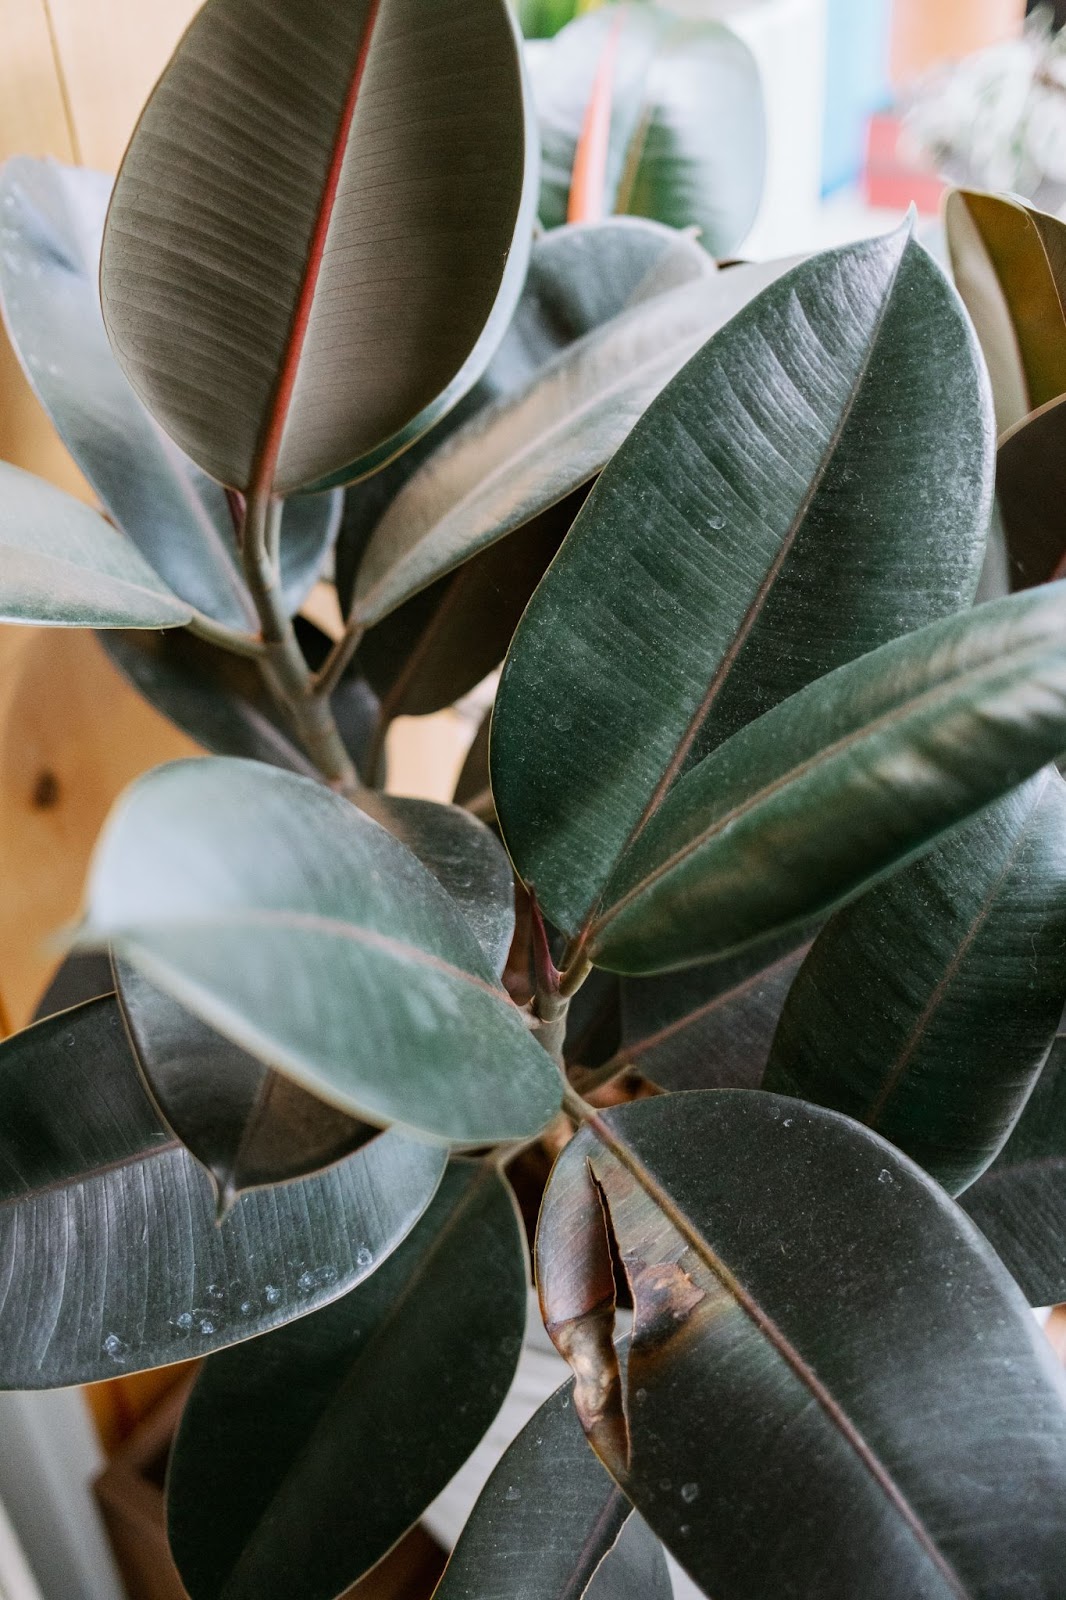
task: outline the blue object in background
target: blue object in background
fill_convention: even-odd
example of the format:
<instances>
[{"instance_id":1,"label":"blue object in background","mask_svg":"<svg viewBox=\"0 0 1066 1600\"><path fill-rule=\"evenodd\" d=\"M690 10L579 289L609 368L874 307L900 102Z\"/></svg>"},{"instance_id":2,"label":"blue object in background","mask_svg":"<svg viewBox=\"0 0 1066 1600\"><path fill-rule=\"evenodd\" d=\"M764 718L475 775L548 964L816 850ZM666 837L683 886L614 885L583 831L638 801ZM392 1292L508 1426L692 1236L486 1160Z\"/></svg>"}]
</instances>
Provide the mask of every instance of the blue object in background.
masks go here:
<instances>
[{"instance_id":1,"label":"blue object in background","mask_svg":"<svg viewBox=\"0 0 1066 1600\"><path fill-rule=\"evenodd\" d=\"M889 76L891 0L827 0L828 24L822 182L823 195L857 181L864 163L868 119L873 112L883 110L892 100Z\"/></svg>"}]
</instances>

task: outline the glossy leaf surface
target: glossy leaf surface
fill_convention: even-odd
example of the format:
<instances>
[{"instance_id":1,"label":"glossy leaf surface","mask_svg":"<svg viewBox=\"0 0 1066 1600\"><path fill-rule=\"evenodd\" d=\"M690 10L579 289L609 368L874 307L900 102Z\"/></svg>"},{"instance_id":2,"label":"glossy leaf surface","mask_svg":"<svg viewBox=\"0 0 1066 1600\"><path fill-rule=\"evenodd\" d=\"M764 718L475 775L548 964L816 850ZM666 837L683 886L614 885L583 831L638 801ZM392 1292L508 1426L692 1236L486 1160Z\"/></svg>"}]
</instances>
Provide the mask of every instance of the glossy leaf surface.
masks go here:
<instances>
[{"instance_id":1,"label":"glossy leaf surface","mask_svg":"<svg viewBox=\"0 0 1066 1600\"><path fill-rule=\"evenodd\" d=\"M972 600L983 556L991 492L991 420L974 338L950 285L905 231L813 258L767 288L696 355L647 411L602 475L523 618L504 669L493 728L493 785L504 834L516 865L554 923L572 935L592 913L616 862L651 817L676 778L740 727L822 674L913 627L957 609Z\"/></svg>"},{"instance_id":2,"label":"glossy leaf surface","mask_svg":"<svg viewBox=\"0 0 1066 1600\"><path fill-rule=\"evenodd\" d=\"M995 1157L1024 1107L1051 1047L1066 999L1066 784L1051 766L918 861L833 917L815 943L788 995L762 1087L838 1110L874 1129L913 1158L953 1195L965 1189Z\"/></svg>"},{"instance_id":3,"label":"glossy leaf surface","mask_svg":"<svg viewBox=\"0 0 1066 1600\"><path fill-rule=\"evenodd\" d=\"M327 788L251 762L177 762L138 781L116 805L97 850L89 885L84 943L111 942L116 952L224 1035L341 1109L370 1121L396 1121L436 1138L477 1143L533 1135L548 1121L559 1103L558 1074L501 988L468 923L432 874L393 836Z\"/></svg>"},{"instance_id":4,"label":"glossy leaf surface","mask_svg":"<svg viewBox=\"0 0 1066 1600\"><path fill-rule=\"evenodd\" d=\"M567 1384L542 1405L505 1454L486 1485L464 1529L433 1600L616 1600L671 1600L672 1591L662 1549L592 1453L572 1408L572 1386Z\"/></svg>"},{"instance_id":5,"label":"glossy leaf surface","mask_svg":"<svg viewBox=\"0 0 1066 1600\"><path fill-rule=\"evenodd\" d=\"M629 1064L664 1089L757 1088L762 1080L782 1006L810 945L810 929L801 929L776 939L759 943L735 957L651 978L626 978L621 982L622 1032L617 1061Z\"/></svg>"},{"instance_id":6,"label":"glossy leaf surface","mask_svg":"<svg viewBox=\"0 0 1066 1600\"><path fill-rule=\"evenodd\" d=\"M605 466L653 399L703 343L787 267L785 262L740 266L641 301L563 351L519 390L478 411L424 464L392 502L375 529L359 573L352 614L372 624L439 577L587 483Z\"/></svg>"},{"instance_id":7,"label":"glossy leaf surface","mask_svg":"<svg viewBox=\"0 0 1066 1600\"><path fill-rule=\"evenodd\" d=\"M11 340L36 395L107 512L169 587L196 609L234 628L256 629L254 609L241 576L232 516L223 490L186 458L141 405L114 357L103 325L98 290L100 246L112 180L103 174L17 156L0 173L0 305ZM283 586L290 609L296 610L317 577L339 527L342 502L339 493L293 499L285 508L281 549Z\"/></svg>"},{"instance_id":8,"label":"glossy leaf surface","mask_svg":"<svg viewBox=\"0 0 1066 1600\"><path fill-rule=\"evenodd\" d=\"M888 1600L982 1600L1024 1592L1050 1600L1058 1591L1066 1527L1066 1378L1017 1290L982 1237L932 1180L878 1137L834 1113L759 1092L715 1091L647 1100L605 1114L571 1142L554 1169L538 1233L538 1282L549 1331L576 1370L575 1408L595 1448L649 1524L714 1600L760 1600L779 1592L804 1600L850 1600L860 1592ZM614 1295L608 1224L633 1297L635 1316L625 1376L609 1343Z\"/></svg>"},{"instance_id":9,"label":"glossy leaf surface","mask_svg":"<svg viewBox=\"0 0 1066 1600\"><path fill-rule=\"evenodd\" d=\"M419 0L364 0L339 8L328 0L210 0L188 29L143 112L119 173L105 231L100 287L109 337L131 384L178 444L221 483L287 493L381 465L420 434L474 382L509 320L524 276L534 200L535 162L528 166L519 45L505 0L463 0L429 13Z\"/></svg>"},{"instance_id":10,"label":"glossy leaf surface","mask_svg":"<svg viewBox=\"0 0 1066 1600\"><path fill-rule=\"evenodd\" d=\"M905 636L815 682L734 736L681 780L627 854L606 891L588 946L597 961L612 970L657 971L703 959L824 913L914 856L945 831L1004 794L1066 748L1066 585L1060 583L980 607Z\"/></svg>"},{"instance_id":11,"label":"glossy leaf surface","mask_svg":"<svg viewBox=\"0 0 1066 1600\"><path fill-rule=\"evenodd\" d=\"M945 210L945 224L954 277L976 326L990 370L1000 433L1010 428L1030 412L1066 392L1066 226L1056 218L1004 196L962 189L950 193Z\"/></svg>"},{"instance_id":12,"label":"glossy leaf surface","mask_svg":"<svg viewBox=\"0 0 1066 1600\"><path fill-rule=\"evenodd\" d=\"M409 1231L433 1196L445 1164L442 1151L388 1132L321 1176L245 1196L219 1226L210 1179L158 1118L140 1082L114 998L104 998L53 1017L0 1045L0 1385L24 1390L86 1383L198 1356L269 1330L322 1306L368 1275Z\"/></svg>"},{"instance_id":13,"label":"glossy leaf surface","mask_svg":"<svg viewBox=\"0 0 1066 1600\"><path fill-rule=\"evenodd\" d=\"M617 212L655 218L677 227L695 226L714 256L731 256L749 231L761 198L765 159L765 131L760 74L750 50L737 35L717 23L682 21L656 6L608 6L575 21L530 60L542 143L541 219L551 229L574 215L575 169L592 98L597 91L605 98L608 124L604 168L595 174L596 189L585 202L602 215Z\"/></svg>"},{"instance_id":14,"label":"glossy leaf surface","mask_svg":"<svg viewBox=\"0 0 1066 1600\"><path fill-rule=\"evenodd\" d=\"M1066 494L1066 394L1022 421L1002 439L998 451L996 484L997 502L1004 532L1011 589L1018 590L1061 577L1066 561L1066 528L1063 521L1063 507Z\"/></svg>"},{"instance_id":15,"label":"glossy leaf surface","mask_svg":"<svg viewBox=\"0 0 1066 1600\"><path fill-rule=\"evenodd\" d=\"M214 1031L124 961L115 964L115 978L120 1006L141 1072L166 1123L214 1179L220 1210L227 1211L243 1191L302 1177L332 1165L378 1136L381 1129L352 1119L265 1065Z\"/></svg>"},{"instance_id":16,"label":"glossy leaf surface","mask_svg":"<svg viewBox=\"0 0 1066 1600\"><path fill-rule=\"evenodd\" d=\"M46 482L0 461L0 621L51 626L150 628L169 628L187 623L191 609L165 586L144 561L131 542L93 510Z\"/></svg>"},{"instance_id":17,"label":"glossy leaf surface","mask_svg":"<svg viewBox=\"0 0 1066 1600\"><path fill-rule=\"evenodd\" d=\"M997 1159L961 1199L964 1208L983 1231L1034 1307L1066 1302L1066 1038L1058 1038L1021 1117Z\"/></svg>"},{"instance_id":18,"label":"glossy leaf surface","mask_svg":"<svg viewBox=\"0 0 1066 1600\"><path fill-rule=\"evenodd\" d=\"M192 1600L331 1600L383 1556L452 1478L488 1429L510 1386L525 1330L527 1270L524 1244L510 1189L491 1166L462 1163L451 1166L432 1205L402 1247L360 1288L311 1318L208 1362L192 1394L179 1431L167 1488L170 1545Z\"/></svg>"}]
</instances>

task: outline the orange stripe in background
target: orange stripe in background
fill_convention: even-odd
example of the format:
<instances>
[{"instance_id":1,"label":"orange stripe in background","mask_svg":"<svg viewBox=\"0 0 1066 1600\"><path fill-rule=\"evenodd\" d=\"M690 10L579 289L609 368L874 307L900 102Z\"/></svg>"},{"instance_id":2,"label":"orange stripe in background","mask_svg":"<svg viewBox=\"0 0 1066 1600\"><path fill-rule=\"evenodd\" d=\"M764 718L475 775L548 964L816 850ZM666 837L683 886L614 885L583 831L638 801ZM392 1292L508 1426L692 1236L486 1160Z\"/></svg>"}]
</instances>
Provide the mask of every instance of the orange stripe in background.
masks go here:
<instances>
[{"instance_id":1,"label":"orange stripe in background","mask_svg":"<svg viewBox=\"0 0 1066 1600\"><path fill-rule=\"evenodd\" d=\"M611 25L597 70L575 153L567 215L568 223L585 223L602 221L607 211L606 184L617 60L624 14L620 13Z\"/></svg>"}]
</instances>

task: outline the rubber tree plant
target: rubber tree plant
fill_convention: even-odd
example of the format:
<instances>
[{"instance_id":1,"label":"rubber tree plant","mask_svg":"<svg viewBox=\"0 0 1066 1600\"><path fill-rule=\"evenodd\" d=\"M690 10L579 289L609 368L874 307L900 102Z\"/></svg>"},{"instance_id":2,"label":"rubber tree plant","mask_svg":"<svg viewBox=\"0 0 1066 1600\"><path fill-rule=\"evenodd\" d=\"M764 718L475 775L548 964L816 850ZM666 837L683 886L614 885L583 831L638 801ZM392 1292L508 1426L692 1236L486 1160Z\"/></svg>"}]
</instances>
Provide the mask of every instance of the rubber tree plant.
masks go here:
<instances>
[{"instance_id":1,"label":"rubber tree plant","mask_svg":"<svg viewBox=\"0 0 1066 1600\"><path fill-rule=\"evenodd\" d=\"M1028 1305L1066 1299L1066 1056L1055 1041L1066 992L1066 585L1045 582L976 605L996 485L993 398L964 303L909 229L798 262L720 269L692 235L630 218L533 234L537 146L507 0L208 0L148 102L116 182L18 160L0 187L3 312L32 382L100 498L98 512L6 465L0 472L0 609L8 622L97 628L130 680L214 754L152 771L121 797L100 839L71 948L111 953L107 988L0 1046L0 1380L13 1389L73 1384L202 1356L168 1473L170 1543L192 1600L332 1600L381 1558L446 1485L488 1429L512 1380L525 1328L529 1264L514 1193L539 1207L533 1266L543 1320L575 1377L538 1412L489 1480L440 1584L439 1597L668 1596L664 1545L714 1600L1060 1596L1066 1550L1066 1383ZM453 806L390 797L381 787L388 722L454 702L506 657L490 722L476 739ZM330 551L344 627L329 638L298 613Z\"/></svg>"}]
</instances>

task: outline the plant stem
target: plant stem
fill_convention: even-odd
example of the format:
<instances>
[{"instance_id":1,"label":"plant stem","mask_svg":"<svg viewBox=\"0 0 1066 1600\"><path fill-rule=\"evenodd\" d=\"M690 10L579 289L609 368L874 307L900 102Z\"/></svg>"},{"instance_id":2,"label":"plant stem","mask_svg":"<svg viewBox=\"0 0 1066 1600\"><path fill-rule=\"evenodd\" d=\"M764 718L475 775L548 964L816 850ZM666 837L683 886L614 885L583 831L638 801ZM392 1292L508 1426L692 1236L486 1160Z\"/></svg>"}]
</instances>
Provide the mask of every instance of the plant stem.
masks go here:
<instances>
[{"instance_id":1,"label":"plant stem","mask_svg":"<svg viewBox=\"0 0 1066 1600\"><path fill-rule=\"evenodd\" d=\"M564 1086L562 1105L567 1114L579 1125L588 1122L597 1122L599 1113L567 1082Z\"/></svg>"},{"instance_id":2,"label":"plant stem","mask_svg":"<svg viewBox=\"0 0 1066 1600\"><path fill-rule=\"evenodd\" d=\"M361 642L366 630L364 625L349 621L341 638L336 642L326 660L314 679L314 693L321 698L328 699L338 685Z\"/></svg>"},{"instance_id":3,"label":"plant stem","mask_svg":"<svg viewBox=\"0 0 1066 1600\"><path fill-rule=\"evenodd\" d=\"M282 504L279 498L253 490L248 496L242 532L242 556L246 580L260 620L262 635L261 669L270 688L289 715L296 733L325 780L340 792L354 799L362 792L362 784L340 736L328 699L316 694L315 677L305 661L283 600L277 557Z\"/></svg>"},{"instance_id":4,"label":"plant stem","mask_svg":"<svg viewBox=\"0 0 1066 1600\"><path fill-rule=\"evenodd\" d=\"M261 638L223 624L201 613L196 613L187 625L188 631L207 642L218 646L232 653L254 659L263 658L266 649Z\"/></svg>"}]
</instances>

